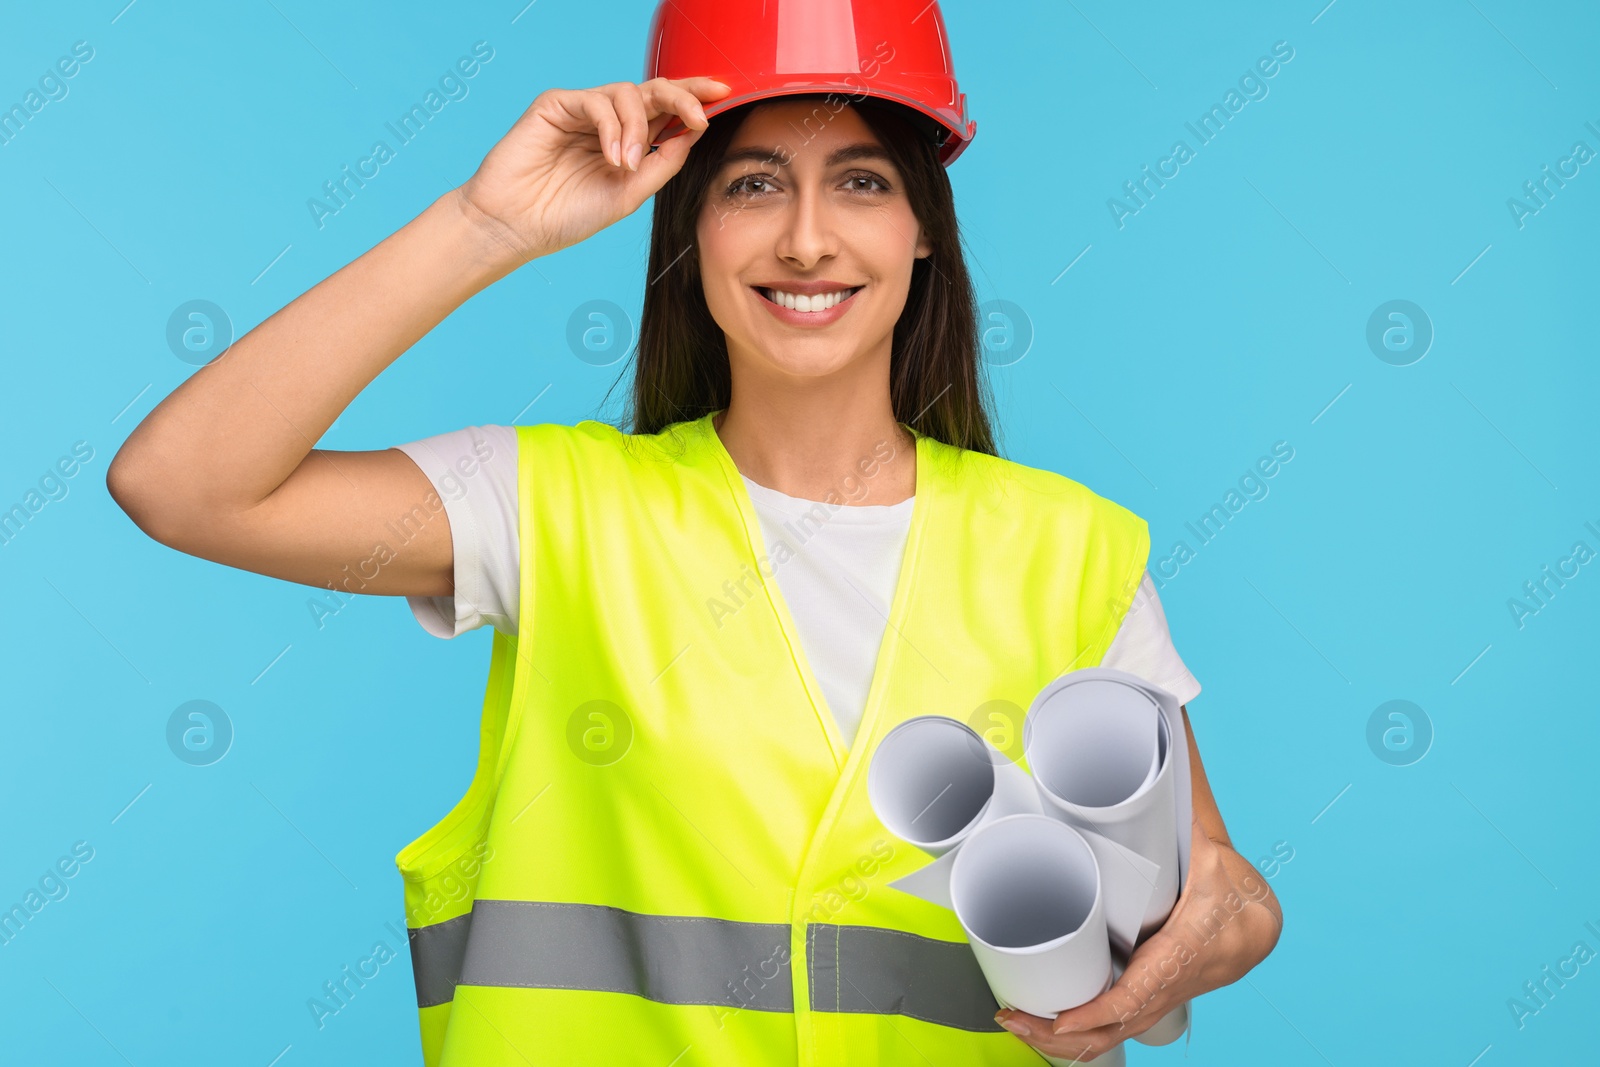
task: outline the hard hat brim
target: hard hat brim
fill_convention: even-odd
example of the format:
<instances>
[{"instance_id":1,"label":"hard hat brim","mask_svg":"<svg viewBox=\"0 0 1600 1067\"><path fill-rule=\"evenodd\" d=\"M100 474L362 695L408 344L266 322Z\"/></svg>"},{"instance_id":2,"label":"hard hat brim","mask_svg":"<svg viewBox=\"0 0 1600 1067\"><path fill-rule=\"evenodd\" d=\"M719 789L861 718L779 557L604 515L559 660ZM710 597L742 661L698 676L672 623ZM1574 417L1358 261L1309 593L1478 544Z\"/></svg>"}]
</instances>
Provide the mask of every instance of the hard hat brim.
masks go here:
<instances>
[{"instance_id":1,"label":"hard hat brim","mask_svg":"<svg viewBox=\"0 0 1600 1067\"><path fill-rule=\"evenodd\" d=\"M782 97L836 92L846 94L853 100L869 98L900 104L935 123L942 136L939 149L941 162L946 168L964 151L975 135L977 122L969 119L964 130L958 125L953 125L949 116L905 95L882 89L863 89L859 79L843 80L820 77L815 80L779 89L769 89L738 94L712 102L703 102L702 107L708 119L737 107L758 101L778 99ZM688 130L679 116L673 115L649 144L654 147Z\"/></svg>"}]
</instances>

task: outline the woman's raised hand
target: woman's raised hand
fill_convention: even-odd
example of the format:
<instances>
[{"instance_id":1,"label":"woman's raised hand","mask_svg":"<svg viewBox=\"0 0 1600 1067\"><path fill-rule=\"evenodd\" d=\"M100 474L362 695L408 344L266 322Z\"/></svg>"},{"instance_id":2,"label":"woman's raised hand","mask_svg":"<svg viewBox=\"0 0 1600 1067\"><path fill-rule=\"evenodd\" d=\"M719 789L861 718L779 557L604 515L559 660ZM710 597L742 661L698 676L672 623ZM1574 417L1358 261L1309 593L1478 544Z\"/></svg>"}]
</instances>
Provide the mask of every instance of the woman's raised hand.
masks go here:
<instances>
[{"instance_id":1,"label":"woman's raised hand","mask_svg":"<svg viewBox=\"0 0 1600 1067\"><path fill-rule=\"evenodd\" d=\"M731 87L707 76L682 79L655 78L641 83L620 81L589 89L549 89L540 94L488 154L471 178L456 190L465 211L485 228L512 267L577 243L635 211L681 168L690 149L709 125L700 102L724 96ZM649 142L676 115L689 129L647 153Z\"/></svg>"},{"instance_id":2,"label":"woman's raised hand","mask_svg":"<svg viewBox=\"0 0 1600 1067\"><path fill-rule=\"evenodd\" d=\"M465 184L444 193L405 226L262 322L163 400L130 435L107 470L106 485L115 500L151 538L195 556L317 587L372 594L450 596L453 545L447 523L435 517L393 552L391 515L422 516L432 490L426 473L398 449L332 452L311 446L365 386L473 294L528 260L582 240L637 209L678 171L708 124L700 100L726 97L731 87L708 78L615 83L590 90L549 90L538 96ZM688 129L651 154L643 150L675 115Z\"/></svg>"}]
</instances>

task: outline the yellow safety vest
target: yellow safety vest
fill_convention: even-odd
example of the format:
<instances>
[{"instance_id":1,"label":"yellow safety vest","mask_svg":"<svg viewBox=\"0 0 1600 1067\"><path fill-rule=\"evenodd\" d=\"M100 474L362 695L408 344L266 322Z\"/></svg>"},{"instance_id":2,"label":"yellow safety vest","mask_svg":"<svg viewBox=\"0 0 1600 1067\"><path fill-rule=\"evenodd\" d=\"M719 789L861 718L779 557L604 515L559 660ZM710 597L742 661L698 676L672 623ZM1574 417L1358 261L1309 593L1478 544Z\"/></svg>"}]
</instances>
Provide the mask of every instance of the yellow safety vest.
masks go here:
<instances>
[{"instance_id":1,"label":"yellow safety vest","mask_svg":"<svg viewBox=\"0 0 1600 1067\"><path fill-rule=\"evenodd\" d=\"M714 413L647 435L627 435L600 421L519 426L521 582L519 638L494 634L476 774L456 807L395 857L403 879L426 1067L645 1065L651 1067L1040 1065L1039 1054L992 1022L997 1008L954 913L886 885L930 860L886 831L866 799L866 772L875 743L904 718L932 713L1017 728L1036 692L1067 670L1099 664L1138 587L1150 548L1146 521L1065 476L947 445L916 430L916 493L902 565L856 742L844 743L773 575L785 556L768 552L747 488L710 422Z\"/></svg>"}]
</instances>

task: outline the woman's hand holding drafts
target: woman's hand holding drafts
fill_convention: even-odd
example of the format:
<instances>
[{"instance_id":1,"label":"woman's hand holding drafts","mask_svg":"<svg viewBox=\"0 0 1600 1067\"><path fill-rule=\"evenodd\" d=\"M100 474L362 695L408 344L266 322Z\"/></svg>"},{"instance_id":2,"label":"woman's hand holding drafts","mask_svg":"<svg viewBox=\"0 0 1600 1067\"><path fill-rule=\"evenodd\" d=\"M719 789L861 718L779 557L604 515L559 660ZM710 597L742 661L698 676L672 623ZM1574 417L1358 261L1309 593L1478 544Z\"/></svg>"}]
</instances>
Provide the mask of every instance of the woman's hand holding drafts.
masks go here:
<instances>
[{"instance_id":1,"label":"woman's hand holding drafts","mask_svg":"<svg viewBox=\"0 0 1600 1067\"><path fill-rule=\"evenodd\" d=\"M709 125L700 101L723 97L731 87L707 76L676 80L656 78L640 83L620 81L589 89L550 89L542 92L487 155L472 177L455 191L465 212L484 227L497 254L510 268L577 243L635 211L681 169L690 149ZM668 140L652 152L646 152L651 140L676 115L689 131Z\"/></svg>"},{"instance_id":2,"label":"woman's hand holding drafts","mask_svg":"<svg viewBox=\"0 0 1600 1067\"><path fill-rule=\"evenodd\" d=\"M1199 758L1197 744L1185 711L1192 761L1194 798L1189 865L1179 898L1163 925L1135 947L1123 973L1106 993L1048 1019L1015 1010L1002 1010L995 1018L1042 1054L1086 1062L1158 1024L1169 1012L1207 992L1235 982L1269 954L1281 935L1282 911L1275 894L1260 873L1232 847Z\"/></svg>"}]
</instances>

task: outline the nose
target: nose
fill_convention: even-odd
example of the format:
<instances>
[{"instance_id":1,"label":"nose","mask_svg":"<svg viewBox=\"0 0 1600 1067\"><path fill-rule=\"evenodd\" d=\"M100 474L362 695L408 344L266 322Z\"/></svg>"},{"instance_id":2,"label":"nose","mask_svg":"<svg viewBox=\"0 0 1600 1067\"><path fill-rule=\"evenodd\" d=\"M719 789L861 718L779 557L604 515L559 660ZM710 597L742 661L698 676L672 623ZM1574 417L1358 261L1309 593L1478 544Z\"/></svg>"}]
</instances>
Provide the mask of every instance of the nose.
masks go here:
<instances>
[{"instance_id":1,"label":"nose","mask_svg":"<svg viewBox=\"0 0 1600 1067\"><path fill-rule=\"evenodd\" d=\"M825 192L810 182L802 184L787 206L783 223L775 248L775 253L798 271L809 271L823 260L838 253L838 238L836 213Z\"/></svg>"}]
</instances>

